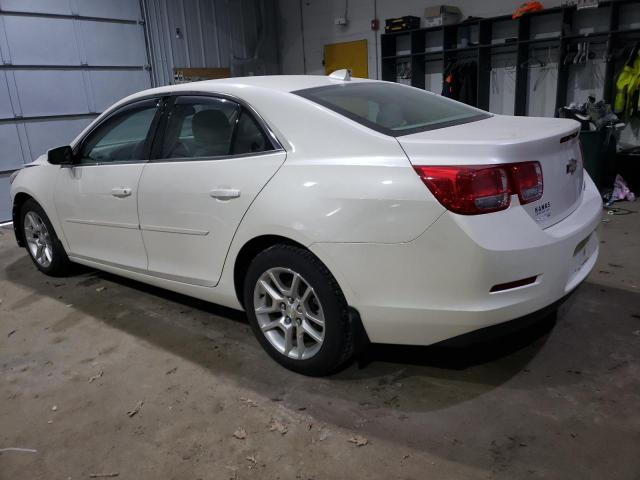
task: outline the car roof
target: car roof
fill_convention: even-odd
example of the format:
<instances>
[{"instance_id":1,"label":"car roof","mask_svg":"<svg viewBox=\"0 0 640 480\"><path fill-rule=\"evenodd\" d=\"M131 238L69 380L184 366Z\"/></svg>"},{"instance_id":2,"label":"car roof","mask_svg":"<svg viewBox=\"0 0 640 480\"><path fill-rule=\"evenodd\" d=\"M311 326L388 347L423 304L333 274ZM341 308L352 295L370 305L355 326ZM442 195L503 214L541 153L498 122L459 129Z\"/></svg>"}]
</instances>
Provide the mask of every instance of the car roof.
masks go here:
<instances>
[{"instance_id":1,"label":"car roof","mask_svg":"<svg viewBox=\"0 0 640 480\"><path fill-rule=\"evenodd\" d=\"M156 94L168 94L186 91L190 92L231 93L238 94L245 88L257 89L263 92L270 91L280 93L287 93L311 88L349 83L370 82L376 81L362 78L354 78L346 81L319 75L262 75L264 76L223 78L216 80L205 80L197 82L190 82L154 88L135 93L123 100L130 101L136 98Z\"/></svg>"},{"instance_id":2,"label":"car roof","mask_svg":"<svg viewBox=\"0 0 640 480\"><path fill-rule=\"evenodd\" d=\"M310 88L340 84L346 83L344 80L338 80L327 76L313 75L274 75L270 76L264 76L242 77L200 82L205 85L210 83L212 87L222 84L229 84L250 86L254 86L286 92L290 92ZM347 82L364 82L369 81L368 79L353 78Z\"/></svg>"}]
</instances>

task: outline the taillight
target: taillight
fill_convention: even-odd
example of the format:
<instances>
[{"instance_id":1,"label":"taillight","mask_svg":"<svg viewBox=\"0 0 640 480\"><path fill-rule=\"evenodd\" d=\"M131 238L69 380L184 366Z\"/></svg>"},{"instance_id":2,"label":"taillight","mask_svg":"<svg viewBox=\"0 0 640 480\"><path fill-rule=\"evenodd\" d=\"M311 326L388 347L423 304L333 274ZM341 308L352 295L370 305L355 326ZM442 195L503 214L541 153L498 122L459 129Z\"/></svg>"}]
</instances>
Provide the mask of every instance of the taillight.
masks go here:
<instances>
[{"instance_id":1,"label":"taillight","mask_svg":"<svg viewBox=\"0 0 640 480\"><path fill-rule=\"evenodd\" d=\"M543 194L543 180L541 167L538 162L525 162L527 163L512 164L510 167L512 174L514 193L517 193L521 204L531 203L541 198Z\"/></svg>"},{"instance_id":2,"label":"taillight","mask_svg":"<svg viewBox=\"0 0 640 480\"><path fill-rule=\"evenodd\" d=\"M517 194L522 205L541 199L543 191L543 183L542 172L539 162L524 162L511 164L472 166L415 166L414 168L425 184L444 207L453 212L465 215L472 215L500 211L509 207L511 194Z\"/></svg>"}]
</instances>

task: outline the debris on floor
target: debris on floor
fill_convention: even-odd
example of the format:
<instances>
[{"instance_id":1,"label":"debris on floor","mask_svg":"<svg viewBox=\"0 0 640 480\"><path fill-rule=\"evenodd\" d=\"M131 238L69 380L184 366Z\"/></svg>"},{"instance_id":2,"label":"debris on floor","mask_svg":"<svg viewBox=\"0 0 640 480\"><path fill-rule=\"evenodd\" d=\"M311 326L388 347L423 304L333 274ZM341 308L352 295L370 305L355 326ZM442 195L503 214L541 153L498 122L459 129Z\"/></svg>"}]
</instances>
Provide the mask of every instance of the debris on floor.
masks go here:
<instances>
[{"instance_id":1,"label":"debris on floor","mask_svg":"<svg viewBox=\"0 0 640 480\"><path fill-rule=\"evenodd\" d=\"M91 474L90 473L89 478L112 478L117 477L119 476L119 472L114 472L112 473L97 473Z\"/></svg>"},{"instance_id":2,"label":"debris on floor","mask_svg":"<svg viewBox=\"0 0 640 480\"><path fill-rule=\"evenodd\" d=\"M318 439L319 441L323 441L327 439L330 435L330 433L328 429L323 427L320 431Z\"/></svg>"},{"instance_id":3,"label":"debris on floor","mask_svg":"<svg viewBox=\"0 0 640 480\"><path fill-rule=\"evenodd\" d=\"M127 415L130 417L132 417L139 413L144 403L143 401L139 401L136 405L132 410L127 411Z\"/></svg>"},{"instance_id":4,"label":"debris on floor","mask_svg":"<svg viewBox=\"0 0 640 480\"><path fill-rule=\"evenodd\" d=\"M105 290L107 288L105 287L97 287L95 291L99 293Z\"/></svg>"},{"instance_id":5,"label":"debris on floor","mask_svg":"<svg viewBox=\"0 0 640 480\"><path fill-rule=\"evenodd\" d=\"M229 478L229 480L237 480L238 478L238 467L230 466L226 466L227 469L231 471L231 476L227 478Z\"/></svg>"},{"instance_id":6,"label":"debris on floor","mask_svg":"<svg viewBox=\"0 0 640 480\"><path fill-rule=\"evenodd\" d=\"M96 380L102 377L104 372L101 369L97 374L93 376L88 379L88 383L92 383Z\"/></svg>"},{"instance_id":7,"label":"debris on floor","mask_svg":"<svg viewBox=\"0 0 640 480\"><path fill-rule=\"evenodd\" d=\"M31 453L37 453L37 450L33 449L23 448L14 447L10 447L8 448L0 448L0 454L7 452L12 452Z\"/></svg>"},{"instance_id":8,"label":"debris on floor","mask_svg":"<svg viewBox=\"0 0 640 480\"><path fill-rule=\"evenodd\" d=\"M276 431L279 432L282 436L286 434L288 430L287 426L283 424L277 420L272 418L269 424L269 431L274 432L272 431Z\"/></svg>"},{"instance_id":9,"label":"debris on floor","mask_svg":"<svg viewBox=\"0 0 640 480\"><path fill-rule=\"evenodd\" d=\"M240 397L239 400L244 403L249 407L256 407L258 406L257 402L251 399L243 397Z\"/></svg>"},{"instance_id":10,"label":"debris on floor","mask_svg":"<svg viewBox=\"0 0 640 480\"><path fill-rule=\"evenodd\" d=\"M237 438L238 439L243 440L247 438L247 433L245 429L243 428L239 428L233 433L233 437Z\"/></svg>"},{"instance_id":11,"label":"debris on floor","mask_svg":"<svg viewBox=\"0 0 640 480\"><path fill-rule=\"evenodd\" d=\"M359 447L367 445L370 441L368 439L360 435L354 435L356 436L352 436L348 441L354 444Z\"/></svg>"}]
</instances>

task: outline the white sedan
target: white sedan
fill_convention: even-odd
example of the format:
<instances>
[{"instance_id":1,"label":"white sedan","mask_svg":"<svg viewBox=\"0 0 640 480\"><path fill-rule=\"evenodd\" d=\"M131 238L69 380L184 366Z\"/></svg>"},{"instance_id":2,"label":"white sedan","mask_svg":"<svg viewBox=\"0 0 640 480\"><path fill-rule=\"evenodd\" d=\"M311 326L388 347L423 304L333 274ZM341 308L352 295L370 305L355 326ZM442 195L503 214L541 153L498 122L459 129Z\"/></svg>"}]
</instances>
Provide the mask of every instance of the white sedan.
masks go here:
<instances>
[{"instance_id":1,"label":"white sedan","mask_svg":"<svg viewBox=\"0 0 640 480\"><path fill-rule=\"evenodd\" d=\"M110 107L68 146L52 149L12 177L13 221L18 243L26 247L37 268L49 275L63 275L75 262L233 308L244 309L260 343L275 360L293 370L312 375L330 374L346 362L362 340L383 343L426 345L529 315L556 304L585 278L597 260L600 195L584 169L576 121L494 115L418 89L387 82L353 79L341 73L330 76L284 76L235 78L162 87L133 94Z\"/></svg>"}]
</instances>

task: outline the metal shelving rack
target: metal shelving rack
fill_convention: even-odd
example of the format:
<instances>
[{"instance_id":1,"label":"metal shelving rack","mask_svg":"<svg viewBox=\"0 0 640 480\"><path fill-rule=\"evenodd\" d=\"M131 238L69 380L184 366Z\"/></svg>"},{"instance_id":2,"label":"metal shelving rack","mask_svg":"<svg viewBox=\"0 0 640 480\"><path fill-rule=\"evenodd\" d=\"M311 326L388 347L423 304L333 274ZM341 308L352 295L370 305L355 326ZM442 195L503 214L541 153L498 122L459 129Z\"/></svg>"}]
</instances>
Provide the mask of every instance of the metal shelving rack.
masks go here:
<instances>
[{"instance_id":1,"label":"metal shelving rack","mask_svg":"<svg viewBox=\"0 0 640 480\"><path fill-rule=\"evenodd\" d=\"M385 34L381 35L381 67L383 80L397 81L397 64L406 62L411 64L411 86L425 89L425 63L430 62L440 62L443 74L450 63L464 59L475 60L477 68L477 107L489 110L491 60L496 55L508 53L516 56L516 69L514 107L514 115L526 115L528 102L532 100L528 94L528 61L535 50L558 49L558 70L556 90L555 113L566 104L570 64L564 62L568 52L573 51L578 43L587 42L604 46L605 71L602 98L611 103L615 94L615 75L622 67L626 58L616 58L614 54L640 40L640 28L626 28L622 17L630 12L636 14L640 25L640 0L613 0L602 2L597 8L577 10L575 6L558 7L527 14L514 21L510 15L474 20L458 24ZM532 25L545 17L558 22L556 36L532 37ZM576 31L580 25L589 21L589 16L600 19L599 27L588 33ZM470 31L477 40L471 45L461 46L461 37L471 37ZM426 46L428 38L439 40L439 45L428 50ZM500 25L514 34L499 38ZM408 50L398 51L400 44L411 46Z\"/></svg>"}]
</instances>

